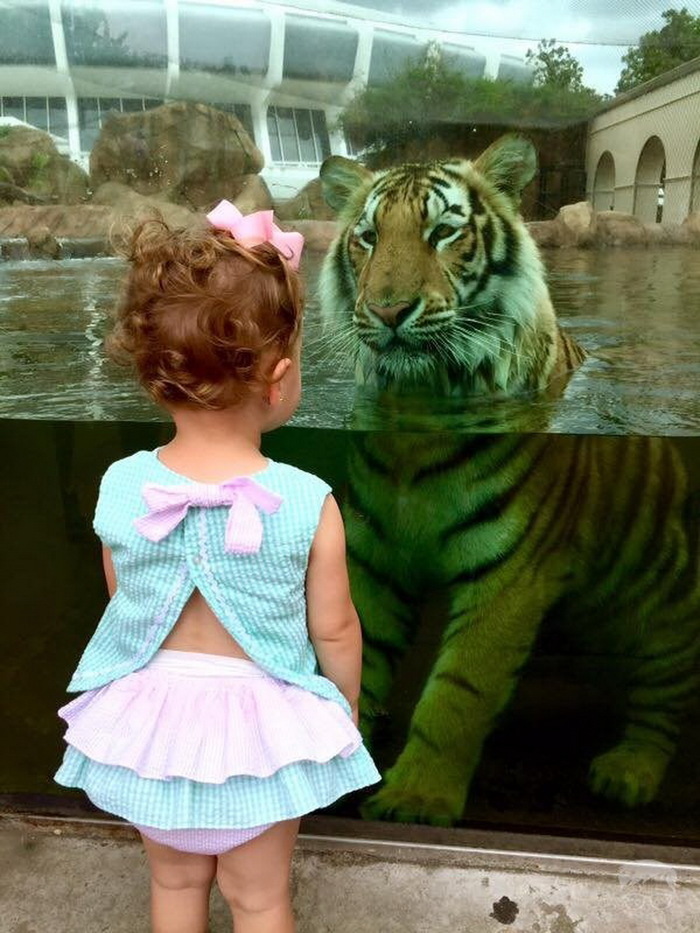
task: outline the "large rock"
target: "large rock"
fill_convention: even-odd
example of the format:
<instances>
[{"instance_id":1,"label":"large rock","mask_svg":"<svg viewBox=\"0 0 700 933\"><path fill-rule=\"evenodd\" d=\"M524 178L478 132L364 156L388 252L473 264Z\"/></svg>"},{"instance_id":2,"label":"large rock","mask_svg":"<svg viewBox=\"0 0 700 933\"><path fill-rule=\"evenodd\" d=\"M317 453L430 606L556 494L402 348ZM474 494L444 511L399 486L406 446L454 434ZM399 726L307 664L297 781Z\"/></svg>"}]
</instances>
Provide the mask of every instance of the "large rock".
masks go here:
<instances>
[{"instance_id":1,"label":"large rock","mask_svg":"<svg viewBox=\"0 0 700 933\"><path fill-rule=\"evenodd\" d=\"M176 102L143 112L109 115L90 157L90 177L94 190L107 182L119 182L144 195L159 195L171 201L197 209L208 209L221 199L223 191L228 199L234 201L243 188L246 176L258 173L264 164L264 159L239 120L233 115L202 104Z\"/></svg>"},{"instance_id":2,"label":"large rock","mask_svg":"<svg viewBox=\"0 0 700 933\"><path fill-rule=\"evenodd\" d=\"M112 215L111 209L103 206L85 205L62 205L32 206L24 204L10 207L0 207L0 238L28 237L32 235L32 231L45 227L55 238L77 238L106 236L109 231Z\"/></svg>"},{"instance_id":3,"label":"large rock","mask_svg":"<svg viewBox=\"0 0 700 933\"><path fill-rule=\"evenodd\" d=\"M175 228L188 226L194 217L193 212L181 205L171 203L155 196L151 197L140 194L127 186L117 182L107 182L99 187L94 194L92 204L113 208L112 220L116 222L126 219L133 219L137 217L152 214L156 211L161 214L168 225Z\"/></svg>"},{"instance_id":4,"label":"large rock","mask_svg":"<svg viewBox=\"0 0 700 933\"><path fill-rule=\"evenodd\" d=\"M687 233L691 242L696 242L700 241L700 210L697 210L690 213L682 223L682 227Z\"/></svg>"},{"instance_id":5,"label":"large rock","mask_svg":"<svg viewBox=\"0 0 700 933\"><path fill-rule=\"evenodd\" d=\"M596 232L596 222L597 214L590 202L584 201L563 206L559 211L556 220L561 230L563 240L571 239L571 245L588 246L593 242Z\"/></svg>"},{"instance_id":6,"label":"large rock","mask_svg":"<svg viewBox=\"0 0 700 933\"><path fill-rule=\"evenodd\" d=\"M615 246L622 245L642 245L648 243L648 233L644 223L634 215L618 211L602 211L597 214L597 234L596 239L599 244L606 246L611 245Z\"/></svg>"},{"instance_id":7,"label":"large rock","mask_svg":"<svg viewBox=\"0 0 700 933\"><path fill-rule=\"evenodd\" d=\"M335 220L337 214L327 204L323 195L320 179L315 179L305 185L294 197L287 200L276 202L275 207L275 213L282 220Z\"/></svg>"},{"instance_id":8,"label":"large rock","mask_svg":"<svg viewBox=\"0 0 700 933\"><path fill-rule=\"evenodd\" d=\"M261 210L268 210L272 208L273 204L270 192L263 178L258 173L240 177L241 187L239 192L233 199L233 203L244 215Z\"/></svg>"},{"instance_id":9,"label":"large rock","mask_svg":"<svg viewBox=\"0 0 700 933\"><path fill-rule=\"evenodd\" d=\"M26 126L0 126L0 201L7 203L22 201L26 203L48 203L77 204L88 199L88 178L85 172L68 158L59 153L50 135L42 131Z\"/></svg>"}]
</instances>

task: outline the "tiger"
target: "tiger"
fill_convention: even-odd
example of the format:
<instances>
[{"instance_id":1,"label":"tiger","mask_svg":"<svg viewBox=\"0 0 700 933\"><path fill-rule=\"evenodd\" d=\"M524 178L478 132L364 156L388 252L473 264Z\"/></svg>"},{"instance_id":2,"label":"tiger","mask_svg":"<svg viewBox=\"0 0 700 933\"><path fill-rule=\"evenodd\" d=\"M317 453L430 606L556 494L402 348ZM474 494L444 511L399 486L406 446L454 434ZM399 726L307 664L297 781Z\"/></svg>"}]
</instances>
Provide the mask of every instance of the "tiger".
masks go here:
<instances>
[{"instance_id":1,"label":"tiger","mask_svg":"<svg viewBox=\"0 0 700 933\"><path fill-rule=\"evenodd\" d=\"M700 647L700 592L695 544L689 540L684 515L687 482L682 462L673 443L657 438L576 436L536 433L395 432L356 431L350 449L344 511L351 590L363 629L362 721L367 741L386 708L399 665L416 638L421 608L427 600L440 607L439 646L412 713L403 748L362 810L365 817L451 826L462 818L485 740L509 702L544 622L562 627L580 650L614 656L626 678L626 711L618 741L591 761L587 778L594 792L630 808L654 800L677 744L684 708L697 689L697 660ZM587 356L583 348L559 327L538 250L519 213L520 196L538 166L534 146L524 138L510 133L476 158L403 165L375 173L355 161L331 155L319 170L325 199L338 213L340 231L325 256L318 282L322 317L330 337L339 335L354 359L357 385L392 393L398 402L416 386L427 387L428 399L456 395L467 412L471 399L530 398L562 387Z\"/></svg>"}]
</instances>

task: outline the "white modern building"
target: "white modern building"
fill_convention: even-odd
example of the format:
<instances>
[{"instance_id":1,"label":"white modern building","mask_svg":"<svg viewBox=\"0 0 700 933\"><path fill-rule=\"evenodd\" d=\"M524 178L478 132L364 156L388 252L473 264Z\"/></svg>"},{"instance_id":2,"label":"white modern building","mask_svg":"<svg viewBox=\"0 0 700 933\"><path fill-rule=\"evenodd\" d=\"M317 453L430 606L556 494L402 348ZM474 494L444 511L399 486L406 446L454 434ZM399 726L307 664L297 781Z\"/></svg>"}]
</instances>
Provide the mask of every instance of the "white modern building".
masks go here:
<instances>
[{"instance_id":1,"label":"white modern building","mask_svg":"<svg viewBox=\"0 0 700 933\"><path fill-rule=\"evenodd\" d=\"M63 152L85 166L107 112L141 110L174 99L204 102L237 113L266 159L263 174L275 197L289 196L316 174L320 163L329 153L346 154L346 141L334 126L345 104L361 87L378 85L391 79L410 60L422 57L433 42L452 66L469 76L532 81L531 71L523 59L481 51L465 38L415 25L362 7L325 0L270 2L266 0L0 0L0 118L9 116L50 132Z\"/></svg>"}]
</instances>

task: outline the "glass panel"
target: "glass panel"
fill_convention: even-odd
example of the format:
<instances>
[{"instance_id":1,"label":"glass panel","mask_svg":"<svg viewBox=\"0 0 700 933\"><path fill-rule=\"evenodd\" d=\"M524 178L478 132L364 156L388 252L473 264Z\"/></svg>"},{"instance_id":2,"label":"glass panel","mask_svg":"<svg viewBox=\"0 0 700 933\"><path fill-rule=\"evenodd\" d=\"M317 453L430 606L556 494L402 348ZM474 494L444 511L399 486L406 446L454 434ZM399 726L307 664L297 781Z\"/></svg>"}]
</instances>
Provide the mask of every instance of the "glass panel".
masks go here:
<instances>
[{"instance_id":1,"label":"glass panel","mask_svg":"<svg viewBox=\"0 0 700 933\"><path fill-rule=\"evenodd\" d=\"M26 121L33 126L39 129L46 130L48 127L47 102L46 98L40 97L41 98L28 97L25 102L26 110Z\"/></svg>"},{"instance_id":2,"label":"glass panel","mask_svg":"<svg viewBox=\"0 0 700 933\"><path fill-rule=\"evenodd\" d=\"M120 113L122 109L121 106L121 102L120 98L99 98L99 105L101 122L105 116L111 112L115 112Z\"/></svg>"},{"instance_id":3,"label":"glass panel","mask_svg":"<svg viewBox=\"0 0 700 933\"><path fill-rule=\"evenodd\" d=\"M49 130L53 135L66 138L68 134L68 125L66 99L62 98L49 98Z\"/></svg>"},{"instance_id":4,"label":"glass panel","mask_svg":"<svg viewBox=\"0 0 700 933\"><path fill-rule=\"evenodd\" d=\"M69 63L77 65L112 66L138 66L154 68L163 68L167 62L166 39L166 22L164 4L155 0L62 0L62 17Z\"/></svg>"},{"instance_id":5,"label":"glass panel","mask_svg":"<svg viewBox=\"0 0 700 933\"><path fill-rule=\"evenodd\" d=\"M278 162L282 160L282 152L279 127L277 119L276 108L269 107L267 113L267 119L268 131L270 142L272 159Z\"/></svg>"},{"instance_id":6,"label":"glass panel","mask_svg":"<svg viewBox=\"0 0 700 933\"><path fill-rule=\"evenodd\" d=\"M358 43L358 31L345 25L331 23L320 19L287 15L286 22L283 71L284 77L326 82L349 82L352 78Z\"/></svg>"},{"instance_id":7,"label":"glass panel","mask_svg":"<svg viewBox=\"0 0 700 933\"><path fill-rule=\"evenodd\" d=\"M321 160L331 155L331 150L325 115L323 111L312 111L312 115L316 145L320 153Z\"/></svg>"},{"instance_id":8,"label":"glass panel","mask_svg":"<svg viewBox=\"0 0 700 933\"><path fill-rule=\"evenodd\" d=\"M300 155L302 161L314 162L318 160L313 135L313 131L310 112L303 110L295 110L297 132L299 137Z\"/></svg>"},{"instance_id":9,"label":"glass panel","mask_svg":"<svg viewBox=\"0 0 700 933\"><path fill-rule=\"evenodd\" d=\"M3 97L3 115L6 117L14 117L17 119L24 121L25 119L25 112L24 99L19 97Z\"/></svg>"},{"instance_id":10,"label":"glass panel","mask_svg":"<svg viewBox=\"0 0 700 933\"><path fill-rule=\"evenodd\" d=\"M0 4L0 64L20 64L53 65L55 61L48 4L47 0L36 0L36 2L19 2L14 2Z\"/></svg>"},{"instance_id":11,"label":"glass panel","mask_svg":"<svg viewBox=\"0 0 700 933\"><path fill-rule=\"evenodd\" d=\"M143 99L139 97L140 98L122 98L121 100L122 112L139 112L143 111L144 107Z\"/></svg>"},{"instance_id":12,"label":"glass panel","mask_svg":"<svg viewBox=\"0 0 700 933\"><path fill-rule=\"evenodd\" d=\"M497 849L501 831L684 845L700 853L700 687L700 592L697 545L700 535L700 156L700 5L674 11L640 0L579 3L581 17L560 13L565 4L378 1L67 0L50 4L0 0L0 302L0 491L0 578L0 696L0 732L10 754L0 756L0 793L57 812L94 813L78 791L58 788L51 779L62 751L58 708L71 672L105 605L98 541L90 528L100 477L111 460L167 442L169 419L107 355L104 344L125 266L112 252L109 201L160 205L173 226L196 224L224 196L246 213L273 208L280 223L307 238L300 271L306 291L302 402L290 422L263 439L266 454L320 475L332 485L344 515L352 591L365 636L362 723L385 783L333 805L364 833L367 816L395 824L386 835L402 840L422 823L452 826L458 845L464 827L482 826ZM47 142L13 145L12 115L60 136L60 160ZM56 242L26 235L31 215L48 225ZM53 37L69 61L53 62Z\"/></svg>"},{"instance_id":13,"label":"glass panel","mask_svg":"<svg viewBox=\"0 0 700 933\"><path fill-rule=\"evenodd\" d=\"M406 66L423 60L427 50L427 44L412 37L377 30L375 33L372 48L368 82L372 86L385 84L396 78Z\"/></svg>"},{"instance_id":14,"label":"glass panel","mask_svg":"<svg viewBox=\"0 0 700 933\"><path fill-rule=\"evenodd\" d=\"M268 67L271 27L267 14L263 11L232 7L226 8L186 4L179 4L180 65L183 70L199 69L245 75L266 75Z\"/></svg>"},{"instance_id":15,"label":"glass panel","mask_svg":"<svg viewBox=\"0 0 700 933\"><path fill-rule=\"evenodd\" d=\"M81 148L85 151L90 151L93 147L99 134L100 126L99 107L97 98L78 98L78 106Z\"/></svg>"},{"instance_id":16,"label":"glass panel","mask_svg":"<svg viewBox=\"0 0 700 933\"><path fill-rule=\"evenodd\" d=\"M276 108L282 154L282 160L286 162L298 162L300 157L294 116L294 112L291 108L279 107Z\"/></svg>"}]
</instances>

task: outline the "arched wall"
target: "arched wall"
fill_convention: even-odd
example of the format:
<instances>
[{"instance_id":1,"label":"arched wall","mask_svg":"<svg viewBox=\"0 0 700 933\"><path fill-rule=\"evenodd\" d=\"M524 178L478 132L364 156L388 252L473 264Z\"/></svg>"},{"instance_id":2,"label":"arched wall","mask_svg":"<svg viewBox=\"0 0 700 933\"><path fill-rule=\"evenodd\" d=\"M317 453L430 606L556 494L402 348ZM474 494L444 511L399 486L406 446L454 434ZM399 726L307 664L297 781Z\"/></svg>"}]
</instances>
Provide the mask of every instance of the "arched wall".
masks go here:
<instances>
[{"instance_id":1,"label":"arched wall","mask_svg":"<svg viewBox=\"0 0 700 933\"><path fill-rule=\"evenodd\" d=\"M639 157L635 177L633 211L635 215L645 222L651 223L661 219L659 208L659 192L665 176L666 156L664 147L660 139L656 136L652 136L646 142Z\"/></svg>"},{"instance_id":2,"label":"arched wall","mask_svg":"<svg viewBox=\"0 0 700 933\"><path fill-rule=\"evenodd\" d=\"M594 181L592 202L595 209L599 211L613 210L615 206L615 165L613 157L609 151L605 151L601 156L597 164Z\"/></svg>"},{"instance_id":3,"label":"arched wall","mask_svg":"<svg viewBox=\"0 0 700 933\"><path fill-rule=\"evenodd\" d=\"M631 213L635 212L635 199L645 214L649 213L650 205L645 198L635 197L638 185L637 172L644 147L652 137L657 137L666 157L663 221L669 223L681 223L700 199L699 182L693 185L694 172L697 168L699 130L697 116L700 111L700 66L688 69L677 79L664 82L650 82L650 90L623 99L593 119L590 125L587 156L587 188L589 200L594 201L596 170L605 151L611 154L615 168L615 209Z\"/></svg>"},{"instance_id":4,"label":"arched wall","mask_svg":"<svg viewBox=\"0 0 700 933\"><path fill-rule=\"evenodd\" d=\"M699 138L693 163L691 190L691 211L700 211L700 138Z\"/></svg>"}]
</instances>

